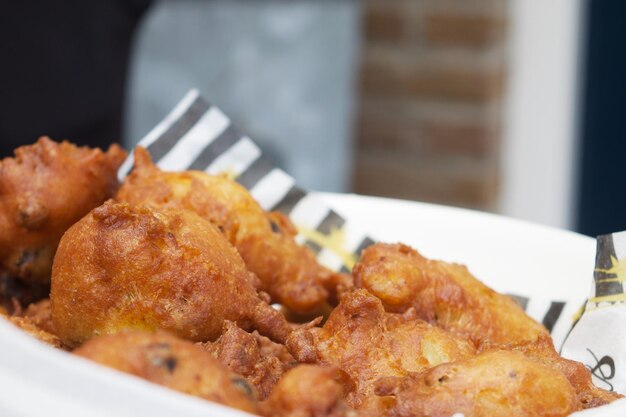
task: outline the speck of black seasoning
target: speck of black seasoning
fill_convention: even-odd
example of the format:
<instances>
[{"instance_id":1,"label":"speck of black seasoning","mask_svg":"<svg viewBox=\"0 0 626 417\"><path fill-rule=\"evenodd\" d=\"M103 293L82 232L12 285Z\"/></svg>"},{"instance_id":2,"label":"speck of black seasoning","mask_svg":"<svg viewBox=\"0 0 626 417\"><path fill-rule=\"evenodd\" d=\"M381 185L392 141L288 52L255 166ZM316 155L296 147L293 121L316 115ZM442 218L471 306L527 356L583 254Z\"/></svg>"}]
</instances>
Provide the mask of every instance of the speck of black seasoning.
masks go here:
<instances>
[{"instance_id":1,"label":"speck of black seasoning","mask_svg":"<svg viewBox=\"0 0 626 417\"><path fill-rule=\"evenodd\" d=\"M278 225L273 221L269 221L271 228L272 232L276 234L281 234L282 232L282 231Z\"/></svg>"}]
</instances>

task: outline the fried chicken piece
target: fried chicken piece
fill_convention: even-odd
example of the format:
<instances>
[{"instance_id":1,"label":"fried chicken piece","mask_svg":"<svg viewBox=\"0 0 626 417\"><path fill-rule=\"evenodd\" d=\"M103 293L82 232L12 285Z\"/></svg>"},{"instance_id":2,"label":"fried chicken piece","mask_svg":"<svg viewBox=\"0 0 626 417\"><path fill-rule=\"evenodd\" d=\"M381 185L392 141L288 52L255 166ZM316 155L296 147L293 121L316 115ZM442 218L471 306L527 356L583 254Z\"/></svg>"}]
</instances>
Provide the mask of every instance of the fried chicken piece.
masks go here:
<instances>
[{"instance_id":1,"label":"fried chicken piece","mask_svg":"<svg viewBox=\"0 0 626 417\"><path fill-rule=\"evenodd\" d=\"M293 367L296 363L284 346L273 342L263 336L251 334L241 329L234 322L226 321L224 325L225 329L219 339L215 342L208 342L201 345L230 370L245 377L248 382L257 388L258 400L265 400L281 377L287 370Z\"/></svg>"},{"instance_id":2,"label":"fried chicken piece","mask_svg":"<svg viewBox=\"0 0 626 417\"><path fill-rule=\"evenodd\" d=\"M509 297L495 292L475 278L465 266L427 259L408 246L400 244L382 244L378 243L367 248L353 271L356 286L366 289L382 300L386 310L392 312L402 312L413 306L419 318L449 331L462 338L469 338L477 347L484 343L494 345L536 340L549 334L543 326L532 319Z\"/></svg>"},{"instance_id":3,"label":"fried chicken piece","mask_svg":"<svg viewBox=\"0 0 626 417\"><path fill-rule=\"evenodd\" d=\"M67 229L91 210L113 196L118 187L117 172L127 153L115 144L105 153L100 150L76 146L66 141L59 143L42 136L35 144L15 149L15 158L5 158L0 161L0 231L0 264L14 276L32 283L49 284L52 262L60 238Z\"/></svg>"},{"instance_id":4,"label":"fried chicken piece","mask_svg":"<svg viewBox=\"0 0 626 417\"><path fill-rule=\"evenodd\" d=\"M590 371L582 363L564 358L559 355L555 349L552 340L548 337L542 337L536 341L525 343L504 346L503 348L523 353L528 358L563 374L568 380L576 391L579 406L584 409L592 408L607 404L624 397L623 395L605 390L597 387L593 384Z\"/></svg>"},{"instance_id":5,"label":"fried chicken piece","mask_svg":"<svg viewBox=\"0 0 626 417\"><path fill-rule=\"evenodd\" d=\"M241 377L229 371L201 347L161 331L154 333L135 331L128 331L110 335L100 336L90 340L77 349L73 353L101 364L183 393L195 396L252 413L257 413L257 406L253 393L253 388Z\"/></svg>"},{"instance_id":6,"label":"fried chicken piece","mask_svg":"<svg viewBox=\"0 0 626 417\"><path fill-rule=\"evenodd\" d=\"M345 294L323 327L297 330L292 333L288 342L291 351L298 359L336 367L351 377L355 384L355 390L347 396L348 404L357 409L371 411L373 409L382 415L389 405L389 399L382 399L374 396L374 387L377 380L383 377L403 377L412 372L419 372L444 362L470 357L475 351L473 346L464 340L459 339L443 330L415 318L410 311L403 315L386 313L380 300L361 288Z\"/></svg>"},{"instance_id":7,"label":"fried chicken piece","mask_svg":"<svg viewBox=\"0 0 626 417\"><path fill-rule=\"evenodd\" d=\"M268 417L356 417L357 415L346 403L344 399L346 389L343 376L337 369L312 365L300 365L287 372L279 382L267 400L261 404L261 414Z\"/></svg>"},{"instance_id":8,"label":"fried chicken piece","mask_svg":"<svg viewBox=\"0 0 626 417\"><path fill-rule=\"evenodd\" d=\"M291 330L283 316L266 302L253 286L255 277L247 270L239 254L213 225L190 211L169 209L157 210L109 201L91 212L68 230L60 242L52 270L51 301L53 323L59 337L70 346L75 346L96 335L114 333L125 328L150 330L163 329L189 340L201 342L215 340L220 336L224 320L234 321L244 328L255 328L275 341L283 341Z\"/></svg>"},{"instance_id":9,"label":"fried chicken piece","mask_svg":"<svg viewBox=\"0 0 626 417\"><path fill-rule=\"evenodd\" d=\"M404 378L387 378L379 381L376 388L377 394L386 396L395 395L396 402L387 415L391 417L449 417L461 412L465 417L565 417L579 409L576 394L568 381L561 373L527 358L519 352L503 351L490 351L464 360L443 364L419 374L413 374Z\"/></svg>"},{"instance_id":10,"label":"fried chicken piece","mask_svg":"<svg viewBox=\"0 0 626 417\"><path fill-rule=\"evenodd\" d=\"M212 176L200 171L172 172L162 172L152 162L149 154L144 148L138 147L134 151L135 163L134 170L124 182L116 197L119 201L154 206L181 207L192 211L216 225L239 251L249 270L255 273L263 283L261 289L269 294L273 300L298 313L309 313L322 307L327 300L334 298L338 289L351 286L352 282L350 275L335 273L320 265L311 251L295 242L296 230L287 217L279 213L266 213L245 188L225 176Z\"/></svg>"},{"instance_id":11,"label":"fried chicken piece","mask_svg":"<svg viewBox=\"0 0 626 417\"><path fill-rule=\"evenodd\" d=\"M54 334L42 328L35 322L29 317L12 316L7 319L13 324L30 335L42 342L56 348L62 348L63 345L59 338Z\"/></svg>"}]
</instances>

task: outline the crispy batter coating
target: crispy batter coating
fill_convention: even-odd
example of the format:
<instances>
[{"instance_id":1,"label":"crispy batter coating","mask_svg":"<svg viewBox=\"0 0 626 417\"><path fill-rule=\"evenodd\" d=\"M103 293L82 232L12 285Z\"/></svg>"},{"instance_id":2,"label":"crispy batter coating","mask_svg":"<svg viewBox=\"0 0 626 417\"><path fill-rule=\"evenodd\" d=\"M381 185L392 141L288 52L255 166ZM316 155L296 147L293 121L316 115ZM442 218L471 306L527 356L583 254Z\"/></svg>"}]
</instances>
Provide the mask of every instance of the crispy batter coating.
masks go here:
<instances>
[{"instance_id":1,"label":"crispy batter coating","mask_svg":"<svg viewBox=\"0 0 626 417\"><path fill-rule=\"evenodd\" d=\"M356 285L365 288L382 300L386 310L393 312L402 312L411 307L415 308L418 317L449 331L461 337L470 339L478 348L483 342L493 345L536 340L540 337L548 336L548 332L543 326L532 319L509 297L496 292L479 281L469 272L465 266L427 259L408 246L400 244L376 244L367 248L353 271Z\"/></svg>"},{"instance_id":2,"label":"crispy batter coating","mask_svg":"<svg viewBox=\"0 0 626 417\"><path fill-rule=\"evenodd\" d=\"M352 285L351 276L335 273L320 265L311 250L294 242L296 230L287 217L278 213L266 213L245 188L225 176L212 176L200 171L172 172L162 172L152 163L149 153L139 146L135 151L135 163L134 170L125 181L117 195L117 200L137 204L174 207L182 207L195 212L220 228L242 256L248 268L260 278L263 290L267 292L273 300L298 313L307 313L321 308L328 299L334 297L337 290Z\"/></svg>"},{"instance_id":3,"label":"crispy batter coating","mask_svg":"<svg viewBox=\"0 0 626 417\"><path fill-rule=\"evenodd\" d=\"M201 347L163 332L152 333L137 331L130 331L97 337L90 340L73 352L77 355L89 359L101 364L133 375L178 391L249 412L257 413L257 405L254 399L253 390L244 379L230 372Z\"/></svg>"},{"instance_id":4,"label":"crispy batter coating","mask_svg":"<svg viewBox=\"0 0 626 417\"><path fill-rule=\"evenodd\" d=\"M230 370L245 377L248 382L256 387L259 401L267 398L274 387L284 373L295 365L295 361L287 351L284 345L277 344L262 336L251 334L241 329L234 322L226 321L224 332L216 342L208 342L201 345Z\"/></svg>"},{"instance_id":5,"label":"crispy batter coating","mask_svg":"<svg viewBox=\"0 0 626 417\"><path fill-rule=\"evenodd\" d=\"M59 338L54 334L42 328L35 322L29 317L12 316L8 318L10 322L22 330L44 343L56 348L62 348L63 345Z\"/></svg>"},{"instance_id":6,"label":"crispy batter coating","mask_svg":"<svg viewBox=\"0 0 626 417\"><path fill-rule=\"evenodd\" d=\"M404 378L389 378L380 380L375 391L380 395L394 395L397 402L387 415L395 417L448 417L460 412L466 417L564 417L579 409L576 394L567 380L561 373L527 358L522 353L507 351L490 351L464 360L443 364L419 374L413 374Z\"/></svg>"},{"instance_id":7,"label":"crispy batter coating","mask_svg":"<svg viewBox=\"0 0 626 417\"><path fill-rule=\"evenodd\" d=\"M261 404L261 414L268 417L345 417L358 415L344 401L345 389L343 376L337 369L312 365L300 365L287 372L279 382L267 400Z\"/></svg>"},{"instance_id":8,"label":"crispy batter coating","mask_svg":"<svg viewBox=\"0 0 626 417\"><path fill-rule=\"evenodd\" d=\"M49 298L47 298L35 303L30 304L27 308L23 313L22 316L32 321L35 325L44 330L52 334L56 334L52 320L51 308L51 304Z\"/></svg>"},{"instance_id":9,"label":"crispy batter coating","mask_svg":"<svg viewBox=\"0 0 626 417\"><path fill-rule=\"evenodd\" d=\"M15 149L15 158L6 158L0 161L0 231L0 264L13 275L29 282L40 283L49 283L53 258L60 238L67 229L92 209L100 205L107 199L113 196L118 186L117 171L126 156L126 152L116 145L112 145L105 154L102 150L76 146L67 142L57 143L43 136L35 144Z\"/></svg>"},{"instance_id":10,"label":"crispy batter coating","mask_svg":"<svg viewBox=\"0 0 626 417\"><path fill-rule=\"evenodd\" d=\"M389 404L387 399L373 397L375 382L382 377L402 377L411 372L419 372L441 363L473 356L475 349L471 344L412 316L410 311L405 315L386 313L380 300L362 289L345 294L338 305L322 328L312 328L293 332L288 344L293 345L292 352L301 359L311 360L309 343L314 346L315 356L312 361L335 367L345 372L355 382L355 390L347 396L348 403L355 408L368 410L375 409L382 414ZM297 349L303 345L304 355Z\"/></svg>"},{"instance_id":11,"label":"crispy batter coating","mask_svg":"<svg viewBox=\"0 0 626 417\"><path fill-rule=\"evenodd\" d=\"M580 407L584 409L592 408L607 404L624 397L623 395L605 390L597 387L593 384L590 371L582 363L564 358L559 355L555 349L552 340L548 337L543 337L536 341L525 343L504 346L504 348L520 352L530 359L546 366L563 374L575 389Z\"/></svg>"},{"instance_id":12,"label":"crispy batter coating","mask_svg":"<svg viewBox=\"0 0 626 417\"><path fill-rule=\"evenodd\" d=\"M96 335L114 333L125 328L150 330L163 329L193 341L216 340L221 333L224 320L233 320L246 329L252 327L275 340L283 341L291 330L283 316L264 301L252 285L253 277L237 252L213 225L190 211L170 209L156 210L109 201L94 210L69 229L60 242L52 272L51 298L53 322L58 335L68 346L75 346Z\"/></svg>"}]
</instances>

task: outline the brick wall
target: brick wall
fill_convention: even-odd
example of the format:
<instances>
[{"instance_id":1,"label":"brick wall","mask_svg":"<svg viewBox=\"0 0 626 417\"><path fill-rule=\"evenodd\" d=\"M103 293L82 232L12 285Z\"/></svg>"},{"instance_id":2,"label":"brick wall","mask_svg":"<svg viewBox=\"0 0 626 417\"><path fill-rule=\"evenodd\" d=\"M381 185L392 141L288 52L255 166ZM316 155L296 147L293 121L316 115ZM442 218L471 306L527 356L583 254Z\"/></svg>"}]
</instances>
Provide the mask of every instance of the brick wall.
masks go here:
<instances>
[{"instance_id":1,"label":"brick wall","mask_svg":"<svg viewBox=\"0 0 626 417\"><path fill-rule=\"evenodd\" d=\"M494 208L497 194L500 130L504 80L506 75L506 0L369 0L365 3L364 20L365 43L363 49L360 79L360 105L357 135L357 154L353 179L354 191L359 193L435 202L489 210Z\"/></svg>"}]
</instances>

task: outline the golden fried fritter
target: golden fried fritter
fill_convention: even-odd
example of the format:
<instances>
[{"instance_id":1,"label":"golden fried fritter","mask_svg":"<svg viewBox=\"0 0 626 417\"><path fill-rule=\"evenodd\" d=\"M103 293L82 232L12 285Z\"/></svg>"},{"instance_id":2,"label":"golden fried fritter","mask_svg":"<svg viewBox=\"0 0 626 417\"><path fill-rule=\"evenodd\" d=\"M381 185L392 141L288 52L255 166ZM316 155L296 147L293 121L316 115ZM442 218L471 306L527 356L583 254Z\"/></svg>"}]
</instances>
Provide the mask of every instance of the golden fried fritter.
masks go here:
<instances>
[{"instance_id":1,"label":"golden fried fritter","mask_svg":"<svg viewBox=\"0 0 626 417\"><path fill-rule=\"evenodd\" d=\"M622 395L614 392L607 391L597 387L593 384L590 371L582 363L566 359L560 356L555 349L552 340L548 337L542 337L536 341L525 343L503 346L503 348L520 352L530 359L546 366L563 374L575 389L580 407L584 409L605 405L623 397Z\"/></svg>"},{"instance_id":2,"label":"golden fried fritter","mask_svg":"<svg viewBox=\"0 0 626 417\"><path fill-rule=\"evenodd\" d=\"M344 417L357 415L344 401L345 389L342 376L336 369L314 365L300 365L287 372L279 382L267 400L261 404L261 414L268 417Z\"/></svg>"},{"instance_id":3,"label":"golden fried fritter","mask_svg":"<svg viewBox=\"0 0 626 417\"><path fill-rule=\"evenodd\" d=\"M76 146L67 142L57 143L43 136L35 144L15 149L15 158L6 158L0 161L0 257L0 264L13 275L29 282L49 283L53 258L60 238L67 229L92 209L100 205L107 199L113 196L118 186L117 171L127 154L118 145L112 145L105 154L102 150Z\"/></svg>"},{"instance_id":4,"label":"golden fried fritter","mask_svg":"<svg viewBox=\"0 0 626 417\"><path fill-rule=\"evenodd\" d=\"M19 278L13 276L0 267L0 306L12 314L16 314L16 309L20 311L25 307L44 298L48 297L50 290L50 283L38 283L26 282Z\"/></svg>"},{"instance_id":5,"label":"golden fried fritter","mask_svg":"<svg viewBox=\"0 0 626 417\"><path fill-rule=\"evenodd\" d=\"M139 146L135 151L135 169L124 182L117 195L118 200L135 204L187 208L218 226L240 253L248 268L260 278L263 290L269 294L273 300L298 313L307 313L321 308L329 297L333 297L338 289L351 285L351 279L348 275L335 273L320 265L311 250L294 242L296 230L286 217L278 213L266 213L245 188L225 176L212 176L200 171L172 172L162 172L152 163L149 153Z\"/></svg>"},{"instance_id":6,"label":"golden fried fritter","mask_svg":"<svg viewBox=\"0 0 626 417\"><path fill-rule=\"evenodd\" d=\"M30 320L37 326L46 331L50 333L55 334L54 326L52 320L51 307L50 300L47 298L38 302L30 304L24 312L23 311L22 317L28 318Z\"/></svg>"},{"instance_id":7,"label":"golden fried fritter","mask_svg":"<svg viewBox=\"0 0 626 417\"><path fill-rule=\"evenodd\" d=\"M376 389L377 394L386 396L393 395L396 401L387 416L394 417L448 417L460 412L466 417L565 417L579 409L576 394L567 380L561 373L527 358L522 353L507 351L490 351L464 360L443 364L419 374L413 374L404 378L390 378L379 380Z\"/></svg>"},{"instance_id":8,"label":"golden fried fritter","mask_svg":"<svg viewBox=\"0 0 626 417\"><path fill-rule=\"evenodd\" d=\"M415 308L418 317L449 331L463 338L469 338L477 347L484 343L494 345L536 340L540 337L548 336L548 332L543 326L532 319L509 297L495 292L475 278L464 266L427 259L408 246L400 244L376 244L367 248L353 271L356 285L366 289L382 300L386 310L392 312L402 312L411 307Z\"/></svg>"},{"instance_id":9,"label":"golden fried fritter","mask_svg":"<svg viewBox=\"0 0 626 417\"><path fill-rule=\"evenodd\" d=\"M401 377L413 372L419 372L444 362L470 357L476 352L471 344L425 322L412 317L410 312L403 316L396 314L386 313L380 300L362 289L345 294L322 328L313 328L294 331L289 341L293 354L299 359L336 367L351 377L355 384L355 390L347 396L348 404L358 409L376 409L379 413L388 406L387 400L373 397L375 382L382 377ZM311 357L310 350L314 351L315 357Z\"/></svg>"},{"instance_id":10,"label":"golden fried fritter","mask_svg":"<svg viewBox=\"0 0 626 417\"><path fill-rule=\"evenodd\" d=\"M282 315L263 300L252 285L254 276L248 271L238 253L212 224L190 211L169 209L157 210L109 201L91 212L68 230L62 238L54 261L51 290L52 317L57 334L68 346L75 346L96 335L114 333L124 328L149 330L164 329L189 340L202 342L217 339L221 333L224 320L233 320L246 329L252 327L275 340L283 341L291 330Z\"/></svg>"},{"instance_id":11,"label":"golden fried fritter","mask_svg":"<svg viewBox=\"0 0 626 417\"><path fill-rule=\"evenodd\" d=\"M224 332L217 341L204 343L203 347L208 351L230 370L246 378L249 383L256 387L259 401L266 399L282 375L296 364L294 360L283 345L277 344L259 335L253 335L241 329L233 322L226 321Z\"/></svg>"},{"instance_id":12,"label":"golden fried fritter","mask_svg":"<svg viewBox=\"0 0 626 417\"><path fill-rule=\"evenodd\" d=\"M249 412L257 413L257 405L254 399L253 390L243 378L230 372L201 347L163 332L152 333L137 331L132 331L93 338L74 351L75 354L120 371L133 375L178 391Z\"/></svg>"}]
</instances>

